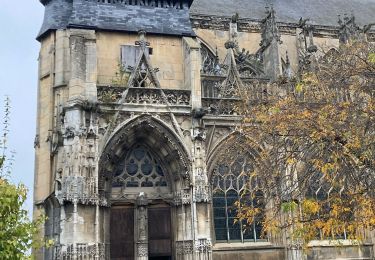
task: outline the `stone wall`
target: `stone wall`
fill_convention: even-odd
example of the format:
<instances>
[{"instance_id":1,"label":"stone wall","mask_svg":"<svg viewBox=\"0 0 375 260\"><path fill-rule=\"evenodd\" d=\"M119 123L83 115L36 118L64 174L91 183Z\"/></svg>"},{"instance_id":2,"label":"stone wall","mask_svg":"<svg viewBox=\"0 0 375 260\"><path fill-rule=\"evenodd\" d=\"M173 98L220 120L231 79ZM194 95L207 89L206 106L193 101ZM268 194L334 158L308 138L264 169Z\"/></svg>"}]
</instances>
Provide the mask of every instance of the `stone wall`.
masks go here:
<instances>
[{"instance_id":1,"label":"stone wall","mask_svg":"<svg viewBox=\"0 0 375 260\"><path fill-rule=\"evenodd\" d=\"M182 42L181 37L148 35L147 40L150 44L150 48L152 48L152 54L150 58L154 68L158 68L159 72L156 74L162 87L168 89L184 89L183 55ZM129 34L105 32L97 32L97 48L98 52L97 56L98 72L98 85L109 85L115 81L116 77L115 73L118 72L118 66L120 62L121 52L121 45L128 45L135 46L135 42L139 37L135 34Z\"/></svg>"}]
</instances>

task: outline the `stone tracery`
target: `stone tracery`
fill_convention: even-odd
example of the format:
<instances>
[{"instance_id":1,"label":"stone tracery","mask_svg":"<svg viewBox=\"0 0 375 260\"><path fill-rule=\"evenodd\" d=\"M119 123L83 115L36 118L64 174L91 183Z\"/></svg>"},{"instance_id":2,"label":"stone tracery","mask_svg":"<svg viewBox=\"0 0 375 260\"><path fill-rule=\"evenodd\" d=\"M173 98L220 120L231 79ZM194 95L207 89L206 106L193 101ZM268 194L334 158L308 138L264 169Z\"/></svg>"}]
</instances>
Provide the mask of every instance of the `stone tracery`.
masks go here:
<instances>
[{"instance_id":1,"label":"stone tracery","mask_svg":"<svg viewBox=\"0 0 375 260\"><path fill-rule=\"evenodd\" d=\"M248 229L243 228L241 222L235 222L237 212L234 203L239 200L244 192L254 195L254 198L249 198L249 201L254 205L264 206L258 203L262 200L263 194L261 191L261 184L257 178L252 175L258 163L256 158L259 156L257 151L249 147L245 139L238 135L233 134L221 142L214 151L209 158L213 158L209 165L210 169L213 201L213 212L216 240L221 241L238 241L242 242L249 241L256 241L260 239L261 232L262 228L261 224L261 219L256 219Z\"/></svg>"},{"instance_id":2,"label":"stone tracery","mask_svg":"<svg viewBox=\"0 0 375 260\"><path fill-rule=\"evenodd\" d=\"M155 158L155 157L147 147L140 145L133 147L127 155L125 161L118 164L113 182L114 187L120 186L124 186L128 188L135 187L167 187L167 182L164 171L158 159Z\"/></svg>"},{"instance_id":3,"label":"stone tracery","mask_svg":"<svg viewBox=\"0 0 375 260\"><path fill-rule=\"evenodd\" d=\"M113 172L116 167L113 166L123 163L122 158L128 154L129 163L131 163L132 157L135 163L136 155L134 154L137 150L131 150L135 141L141 142L143 139L144 145L134 148L141 148L137 151L146 153L146 149L141 147L155 147L156 143L161 146L159 148L170 163L168 166L171 180L177 179L183 179L187 177L184 173L189 172L188 163L189 157L181 142L171 129L167 129L159 120L149 116L139 116L124 125L111 137L104 150L100 165L102 166L99 178L99 190L108 190L113 185L104 185L110 180L116 180L125 173L118 173L118 177ZM158 174L158 171L164 175L164 171L159 170L155 163L156 168L151 171L157 176L153 185L157 183L165 185L165 182L159 180L165 180L165 176ZM128 170L126 174L127 178L133 178ZM145 158L141 158L138 162L144 162ZM153 132L153 137L150 138L149 132ZM140 179L147 178L144 173ZM149 158L154 157L149 154ZM142 183L138 183L139 188Z\"/></svg>"}]
</instances>

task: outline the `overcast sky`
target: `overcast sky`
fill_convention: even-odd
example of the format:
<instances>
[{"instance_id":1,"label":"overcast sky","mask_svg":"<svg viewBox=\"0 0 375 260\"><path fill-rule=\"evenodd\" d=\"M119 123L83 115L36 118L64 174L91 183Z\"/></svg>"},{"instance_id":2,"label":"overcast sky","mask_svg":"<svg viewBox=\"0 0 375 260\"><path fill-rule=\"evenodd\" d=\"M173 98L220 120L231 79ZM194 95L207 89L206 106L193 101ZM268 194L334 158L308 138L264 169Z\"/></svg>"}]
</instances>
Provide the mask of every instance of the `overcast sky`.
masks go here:
<instances>
[{"instance_id":1,"label":"overcast sky","mask_svg":"<svg viewBox=\"0 0 375 260\"><path fill-rule=\"evenodd\" d=\"M11 101L11 129L8 147L16 152L12 176L12 180L16 183L21 182L27 185L29 189L29 196L26 204L26 208L32 210L32 195L34 168L34 149L33 145L35 136L37 79L38 66L37 61L39 49L39 44L35 39L42 22L44 9L38 0L23 0L19 1L11 0L0 0L0 23L1 27L0 36L0 90L1 120L3 117L3 101L6 95L10 97Z\"/></svg>"}]
</instances>

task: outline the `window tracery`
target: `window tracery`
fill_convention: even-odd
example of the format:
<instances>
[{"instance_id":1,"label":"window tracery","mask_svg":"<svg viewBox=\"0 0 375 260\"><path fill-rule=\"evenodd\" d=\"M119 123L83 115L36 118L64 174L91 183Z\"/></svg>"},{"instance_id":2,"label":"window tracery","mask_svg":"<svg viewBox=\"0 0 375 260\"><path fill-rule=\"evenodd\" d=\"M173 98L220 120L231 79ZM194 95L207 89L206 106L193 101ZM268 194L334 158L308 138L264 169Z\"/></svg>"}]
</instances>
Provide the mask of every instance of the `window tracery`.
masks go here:
<instances>
[{"instance_id":1,"label":"window tracery","mask_svg":"<svg viewBox=\"0 0 375 260\"><path fill-rule=\"evenodd\" d=\"M129 188L146 187L167 187L167 181L165 175L165 171L159 161L146 146L139 145L130 150L126 157L126 159L121 163L118 166L114 176L113 187L125 187Z\"/></svg>"},{"instance_id":2,"label":"window tracery","mask_svg":"<svg viewBox=\"0 0 375 260\"><path fill-rule=\"evenodd\" d=\"M305 198L313 200L322 205L316 217L319 219L325 219L329 215L332 209L331 203L338 199L348 196L345 186L338 183L334 184L327 180L323 173L319 172L314 172L311 177L307 180L306 187L306 191L304 195ZM329 236L324 236L323 231L319 230L314 239L320 240L329 239L347 239L347 236L345 228L339 234L332 226L331 235ZM354 217L351 211L346 214L340 216L341 219L345 218L348 220Z\"/></svg>"},{"instance_id":3,"label":"window tracery","mask_svg":"<svg viewBox=\"0 0 375 260\"><path fill-rule=\"evenodd\" d=\"M250 173L254 171L254 158L249 154L243 154L230 162L220 162L213 171L212 180L213 206L214 228L217 241L237 242L256 241L259 239L262 230L261 219L257 218L251 225L245 228L245 224L240 221L235 223L237 212L235 205L235 202L240 200L243 194L255 194L255 196L246 195L243 199L257 207L262 207L262 200L263 194L260 190L260 185L256 177L251 177Z\"/></svg>"},{"instance_id":4,"label":"window tracery","mask_svg":"<svg viewBox=\"0 0 375 260\"><path fill-rule=\"evenodd\" d=\"M222 74L221 67L219 63L219 59L217 53L216 54L216 55L206 46L202 43L201 46L201 65L202 63L201 72L202 74L211 75L220 75Z\"/></svg>"}]
</instances>

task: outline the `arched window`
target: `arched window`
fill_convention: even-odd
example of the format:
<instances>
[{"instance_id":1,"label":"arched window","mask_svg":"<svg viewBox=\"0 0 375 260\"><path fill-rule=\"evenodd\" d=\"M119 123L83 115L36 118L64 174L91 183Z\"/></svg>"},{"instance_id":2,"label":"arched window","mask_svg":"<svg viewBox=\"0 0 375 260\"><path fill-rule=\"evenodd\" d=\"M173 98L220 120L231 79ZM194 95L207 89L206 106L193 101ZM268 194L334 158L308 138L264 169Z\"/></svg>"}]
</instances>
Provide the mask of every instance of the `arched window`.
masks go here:
<instances>
[{"instance_id":1,"label":"arched window","mask_svg":"<svg viewBox=\"0 0 375 260\"><path fill-rule=\"evenodd\" d=\"M113 182L112 187L125 187L129 188L142 187L166 187L167 183L164 170L160 163L148 148L139 144L129 151L126 157L125 161L118 164L117 169L115 173Z\"/></svg>"},{"instance_id":2,"label":"arched window","mask_svg":"<svg viewBox=\"0 0 375 260\"><path fill-rule=\"evenodd\" d=\"M201 73L207 75L220 75L221 73L221 68L219 63L219 59L216 52L216 54L215 54L211 51L209 47L208 47L203 43L201 43L201 65L202 65L201 69Z\"/></svg>"},{"instance_id":3,"label":"arched window","mask_svg":"<svg viewBox=\"0 0 375 260\"><path fill-rule=\"evenodd\" d=\"M342 186L328 180L323 173L319 172L313 172L310 176L305 183L305 191L304 198L307 199L313 200L319 203L321 208L315 217L320 219L325 220L330 213L332 209L331 203L336 199L342 199L347 202L348 198L348 195L344 185ZM324 232L320 229L316 232L315 239L321 240L328 239L347 239L347 235L345 229L339 232L332 227L329 235L324 235ZM345 214L340 214L341 219L345 218L348 220L355 217L352 212L349 211Z\"/></svg>"},{"instance_id":4,"label":"arched window","mask_svg":"<svg viewBox=\"0 0 375 260\"><path fill-rule=\"evenodd\" d=\"M254 222L249 226L245 228L241 222L234 223L237 215L237 211L234 205L240 198L241 194L246 190L245 194L255 194L255 197L247 196L247 202L256 207L262 207L261 202L263 195L259 188L259 184L256 178L250 178L250 173L254 171L254 159L249 154L238 158L230 162L221 162L214 168L212 178L213 204L214 228L217 241L237 242L254 241L259 240L262 229L260 218L256 218Z\"/></svg>"}]
</instances>

